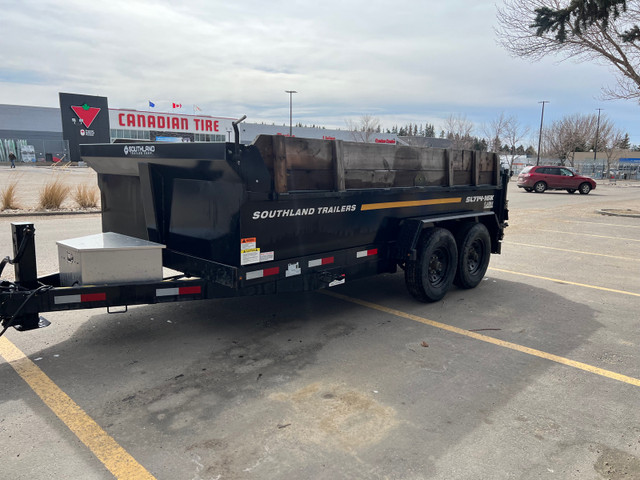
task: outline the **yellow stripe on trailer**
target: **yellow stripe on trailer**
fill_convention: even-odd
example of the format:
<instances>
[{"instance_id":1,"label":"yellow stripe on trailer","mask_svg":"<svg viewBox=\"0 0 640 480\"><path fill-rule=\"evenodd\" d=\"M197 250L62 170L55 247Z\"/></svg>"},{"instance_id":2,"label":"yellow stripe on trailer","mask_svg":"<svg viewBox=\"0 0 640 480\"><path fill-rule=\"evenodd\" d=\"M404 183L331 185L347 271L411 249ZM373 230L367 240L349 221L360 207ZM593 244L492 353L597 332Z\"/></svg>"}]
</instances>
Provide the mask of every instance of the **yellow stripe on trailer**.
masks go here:
<instances>
[{"instance_id":1,"label":"yellow stripe on trailer","mask_svg":"<svg viewBox=\"0 0 640 480\"><path fill-rule=\"evenodd\" d=\"M462 197L453 197L451 198L445 198L425 200L410 201L390 202L363 204L361 207L361 211L400 208L433 205L449 204L462 203Z\"/></svg>"}]
</instances>

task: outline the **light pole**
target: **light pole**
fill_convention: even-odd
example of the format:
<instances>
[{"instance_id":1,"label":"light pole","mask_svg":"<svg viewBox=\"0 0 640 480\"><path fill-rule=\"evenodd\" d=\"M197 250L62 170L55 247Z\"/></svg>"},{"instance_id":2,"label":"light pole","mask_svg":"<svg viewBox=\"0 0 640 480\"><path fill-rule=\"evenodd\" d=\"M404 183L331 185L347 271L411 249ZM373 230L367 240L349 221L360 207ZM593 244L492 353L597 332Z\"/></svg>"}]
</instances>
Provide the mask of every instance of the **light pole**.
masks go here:
<instances>
[{"instance_id":1,"label":"light pole","mask_svg":"<svg viewBox=\"0 0 640 480\"><path fill-rule=\"evenodd\" d=\"M296 91L290 90L284 91L289 94L290 98L290 138L292 135L292 95L295 93L299 93Z\"/></svg>"},{"instance_id":2,"label":"light pole","mask_svg":"<svg viewBox=\"0 0 640 480\"><path fill-rule=\"evenodd\" d=\"M598 109L598 115L596 133L594 149L594 169L595 169L597 158L597 149L599 133L600 113L602 109ZM607 167L606 162L603 162L603 167L602 178L605 178L605 175L609 173Z\"/></svg>"},{"instance_id":3,"label":"light pole","mask_svg":"<svg viewBox=\"0 0 640 480\"><path fill-rule=\"evenodd\" d=\"M599 131L600 113L602 109L598 108L598 113L597 126L595 139L594 152L594 166L596 162L597 152L598 141ZM604 176L604 172L603 170L603 174Z\"/></svg>"},{"instance_id":4,"label":"light pole","mask_svg":"<svg viewBox=\"0 0 640 480\"><path fill-rule=\"evenodd\" d=\"M545 103L551 103L548 101L541 101L537 103L542 103L542 108L541 119L539 135L539 142L537 156L537 160L536 165L539 165L540 158L541 142L542 132L544 113L544 109Z\"/></svg>"}]
</instances>

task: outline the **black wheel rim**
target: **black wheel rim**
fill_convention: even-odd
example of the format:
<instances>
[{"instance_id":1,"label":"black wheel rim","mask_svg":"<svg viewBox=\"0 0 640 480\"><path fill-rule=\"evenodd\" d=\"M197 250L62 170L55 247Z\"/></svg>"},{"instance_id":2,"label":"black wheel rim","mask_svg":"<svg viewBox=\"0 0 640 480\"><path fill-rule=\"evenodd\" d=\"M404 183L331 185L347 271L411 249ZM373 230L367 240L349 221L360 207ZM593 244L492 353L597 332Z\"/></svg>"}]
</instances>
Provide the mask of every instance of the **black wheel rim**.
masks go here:
<instances>
[{"instance_id":1,"label":"black wheel rim","mask_svg":"<svg viewBox=\"0 0 640 480\"><path fill-rule=\"evenodd\" d=\"M482 241L477 238L470 246L466 259L467 267L469 273L473 274L477 273L481 265L481 260L484 255L484 245Z\"/></svg>"},{"instance_id":2,"label":"black wheel rim","mask_svg":"<svg viewBox=\"0 0 640 480\"><path fill-rule=\"evenodd\" d=\"M446 279L450 261L448 253L446 249L440 248L433 252L430 258L427 275L430 284L435 287L439 287Z\"/></svg>"}]
</instances>

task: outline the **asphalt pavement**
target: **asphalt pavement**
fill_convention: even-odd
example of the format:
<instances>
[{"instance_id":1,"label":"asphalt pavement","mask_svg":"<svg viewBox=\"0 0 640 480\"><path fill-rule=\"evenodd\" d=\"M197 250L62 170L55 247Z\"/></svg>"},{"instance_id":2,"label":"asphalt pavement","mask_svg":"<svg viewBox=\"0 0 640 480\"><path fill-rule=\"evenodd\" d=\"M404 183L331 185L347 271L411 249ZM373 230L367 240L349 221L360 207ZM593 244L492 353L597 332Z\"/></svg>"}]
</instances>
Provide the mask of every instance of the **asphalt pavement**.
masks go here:
<instances>
[{"instance_id":1,"label":"asphalt pavement","mask_svg":"<svg viewBox=\"0 0 640 480\"><path fill-rule=\"evenodd\" d=\"M135 307L120 315L93 310L47 314L53 325L34 332L9 331L0 345L0 417L2 477L14 479L77 479L140 478L173 479L542 479L640 479L640 370L638 318L640 303L640 224L638 218L602 216L597 210L640 207L640 189L601 183L590 195L570 195L565 192L525 193L509 185L510 220L501 255L494 255L484 281L472 291L453 288L441 302L422 305L407 294L402 273L375 277L318 292ZM40 274L56 270L55 240L100 232L100 216L48 216L35 220ZM9 217L0 219L0 246L10 246Z\"/></svg>"}]
</instances>

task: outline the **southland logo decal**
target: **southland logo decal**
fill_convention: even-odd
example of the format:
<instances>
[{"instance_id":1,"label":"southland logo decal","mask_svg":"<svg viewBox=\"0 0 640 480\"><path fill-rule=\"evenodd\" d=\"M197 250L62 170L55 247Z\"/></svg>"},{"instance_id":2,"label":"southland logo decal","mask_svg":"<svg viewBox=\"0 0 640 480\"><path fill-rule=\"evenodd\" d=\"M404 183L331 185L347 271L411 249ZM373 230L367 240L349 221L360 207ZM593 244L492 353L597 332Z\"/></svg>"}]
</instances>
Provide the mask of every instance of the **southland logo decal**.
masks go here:
<instances>
[{"instance_id":1,"label":"southland logo decal","mask_svg":"<svg viewBox=\"0 0 640 480\"><path fill-rule=\"evenodd\" d=\"M126 145L123 150L124 154L129 156L132 155L136 156L136 155L140 156L149 155L154 155L155 151L155 146L138 146Z\"/></svg>"},{"instance_id":2,"label":"southland logo decal","mask_svg":"<svg viewBox=\"0 0 640 480\"><path fill-rule=\"evenodd\" d=\"M86 103L81 106L71 106L71 108L75 113L79 119L81 124L85 126L88 129L91 125L101 110L100 108L95 107L91 107ZM72 120L76 123L75 119Z\"/></svg>"}]
</instances>

